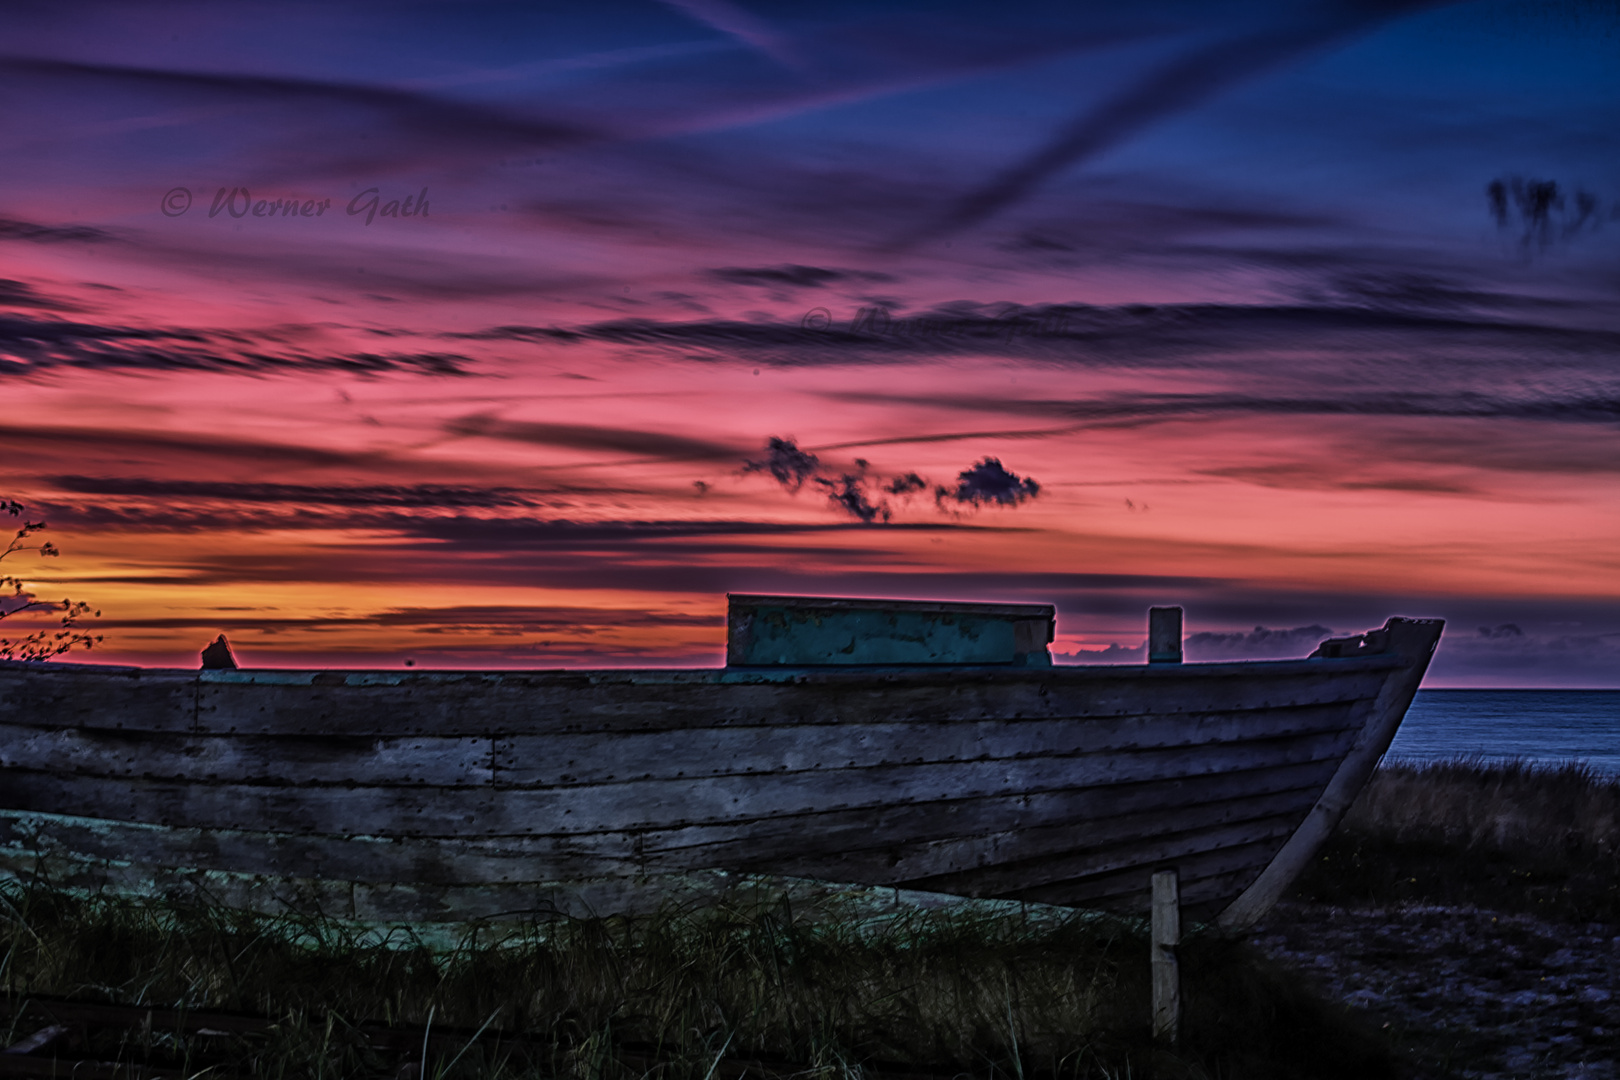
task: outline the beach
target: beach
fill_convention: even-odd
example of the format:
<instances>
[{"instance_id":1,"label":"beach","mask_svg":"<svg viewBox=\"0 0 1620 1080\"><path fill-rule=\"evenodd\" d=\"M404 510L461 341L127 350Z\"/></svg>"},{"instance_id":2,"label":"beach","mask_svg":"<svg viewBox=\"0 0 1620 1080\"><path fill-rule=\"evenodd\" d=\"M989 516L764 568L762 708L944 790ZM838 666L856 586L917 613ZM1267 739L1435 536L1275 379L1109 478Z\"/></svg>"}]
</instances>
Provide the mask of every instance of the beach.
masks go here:
<instances>
[{"instance_id":1,"label":"beach","mask_svg":"<svg viewBox=\"0 0 1620 1080\"><path fill-rule=\"evenodd\" d=\"M1536 1077L1612 1080L1620 1054L1620 1005L1614 989L1620 982L1620 926L1610 923L1568 924L1478 907L1421 904L1355 907L1284 901L1256 931L1256 944L1266 953L1302 973L1324 994L1361 1012L1416 1058L1415 1075L1454 1075L1490 1080Z\"/></svg>"},{"instance_id":2,"label":"beach","mask_svg":"<svg viewBox=\"0 0 1620 1080\"><path fill-rule=\"evenodd\" d=\"M1316 863L1255 931L1254 944L1401 1046L1404 1065L1413 1076L1462 1076L1491 1080L1535 1077L1612 1080L1620 1054L1620 832L1620 780L1575 766L1490 765L1456 760L1448 763L1385 765L1372 780Z\"/></svg>"}]
</instances>

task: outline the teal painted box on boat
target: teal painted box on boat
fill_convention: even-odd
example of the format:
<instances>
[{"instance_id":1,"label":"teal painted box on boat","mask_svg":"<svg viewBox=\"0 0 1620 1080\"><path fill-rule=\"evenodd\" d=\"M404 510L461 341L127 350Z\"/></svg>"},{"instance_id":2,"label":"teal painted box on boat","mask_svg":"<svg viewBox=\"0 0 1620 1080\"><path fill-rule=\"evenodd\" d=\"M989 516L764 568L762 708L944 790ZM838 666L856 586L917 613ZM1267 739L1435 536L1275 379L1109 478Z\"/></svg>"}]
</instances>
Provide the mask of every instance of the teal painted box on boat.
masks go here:
<instances>
[{"instance_id":1,"label":"teal painted box on boat","mask_svg":"<svg viewBox=\"0 0 1620 1080\"><path fill-rule=\"evenodd\" d=\"M1055 608L1051 605L934 602L728 594L727 666L928 665L1002 665L1016 667L1051 667L1048 645L1055 635Z\"/></svg>"}]
</instances>

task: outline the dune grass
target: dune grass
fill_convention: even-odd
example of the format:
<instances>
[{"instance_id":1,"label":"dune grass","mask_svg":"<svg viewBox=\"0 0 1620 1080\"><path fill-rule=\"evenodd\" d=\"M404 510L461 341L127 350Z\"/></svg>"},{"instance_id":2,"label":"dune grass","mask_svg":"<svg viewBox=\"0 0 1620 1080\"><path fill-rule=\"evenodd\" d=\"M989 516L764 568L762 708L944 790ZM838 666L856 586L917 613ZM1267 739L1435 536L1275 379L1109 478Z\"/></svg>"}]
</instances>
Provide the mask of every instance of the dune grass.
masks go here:
<instances>
[{"instance_id":1,"label":"dune grass","mask_svg":"<svg viewBox=\"0 0 1620 1080\"><path fill-rule=\"evenodd\" d=\"M1376 772L1332 838L1292 891L1295 899L1337 903L1409 903L1466 904L1576 923L1620 923L1620 779L1575 763L1546 765L1462 758L1432 763L1388 762Z\"/></svg>"},{"instance_id":2,"label":"dune grass","mask_svg":"<svg viewBox=\"0 0 1620 1080\"><path fill-rule=\"evenodd\" d=\"M938 911L874 920L824 910L811 919L780 902L508 928L499 940L470 934L454 951L433 951L399 934L388 940L316 919L271 917L162 902L73 897L40 886L0 886L0 983L15 1003L28 995L250 1013L277 1021L270 1031L224 1044L145 1033L146 1043L105 1035L96 1053L257 1076L399 1076L633 1078L848 1077L911 1073L949 1078L1234 1077L1374 1077L1391 1073L1383 1046L1240 941L1195 936L1182 951L1186 994L1184 1039L1174 1052L1152 1044L1148 1029L1148 948L1143 926L1134 921L1083 915L1059 919ZM408 1052L380 1050L367 1025L409 1026Z\"/></svg>"}]
</instances>

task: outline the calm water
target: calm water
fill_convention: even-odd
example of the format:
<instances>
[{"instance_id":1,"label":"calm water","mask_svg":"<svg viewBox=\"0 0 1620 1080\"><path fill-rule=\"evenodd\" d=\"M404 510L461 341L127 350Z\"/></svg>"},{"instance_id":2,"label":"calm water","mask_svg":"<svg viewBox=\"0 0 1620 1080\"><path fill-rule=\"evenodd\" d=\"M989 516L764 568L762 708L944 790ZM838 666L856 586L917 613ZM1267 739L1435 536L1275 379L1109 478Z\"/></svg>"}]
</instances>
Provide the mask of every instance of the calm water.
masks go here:
<instances>
[{"instance_id":1,"label":"calm water","mask_svg":"<svg viewBox=\"0 0 1620 1080\"><path fill-rule=\"evenodd\" d=\"M1389 757L1419 760L1474 755L1496 758L1521 758L1536 762L1582 760L1605 772L1620 775L1620 690L1581 691L1509 690L1420 690L1389 750Z\"/></svg>"}]
</instances>

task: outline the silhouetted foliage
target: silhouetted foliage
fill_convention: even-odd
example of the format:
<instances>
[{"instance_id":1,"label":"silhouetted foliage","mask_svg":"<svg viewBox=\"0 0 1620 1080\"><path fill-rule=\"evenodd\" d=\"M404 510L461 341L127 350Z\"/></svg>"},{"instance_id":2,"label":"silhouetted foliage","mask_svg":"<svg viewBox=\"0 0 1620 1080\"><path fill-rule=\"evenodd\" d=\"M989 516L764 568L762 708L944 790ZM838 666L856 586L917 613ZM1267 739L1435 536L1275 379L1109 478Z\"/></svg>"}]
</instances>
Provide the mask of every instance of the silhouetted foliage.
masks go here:
<instances>
[{"instance_id":1,"label":"silhouetted foliage","mask_svg":"<svg viewBox=\"0 0 1620 1080\"><path fill-rule=\"evenodd\" d=\"M19 577L0 575L0 590L10 589L10 595L0 595L0 620L32 611L57 611L61 613L59 628L39 630L18 638L0 638L0 659L44 661L77 647L88 649L102 641L102 636L88 633L76 628L80 619L101 614L99 610L93 611L88 603L65 598L59 602L38 600ZM24 551L35 551L42 557L59 557L60 551L48 540L33 545L27 542L47 527L46 523L29 521L24 515L25 507L13 499L0 499L0 511L14 517L23 517L24 523L0 555L0 560Z\"/></svg>"}]
</instances>

